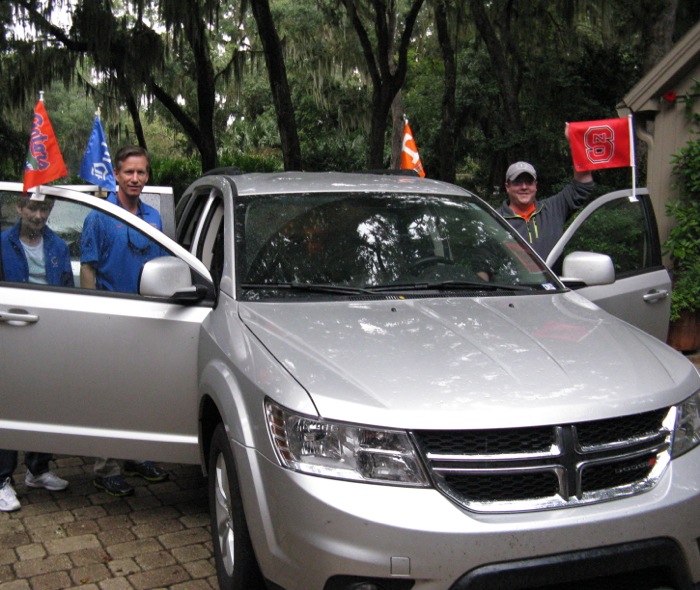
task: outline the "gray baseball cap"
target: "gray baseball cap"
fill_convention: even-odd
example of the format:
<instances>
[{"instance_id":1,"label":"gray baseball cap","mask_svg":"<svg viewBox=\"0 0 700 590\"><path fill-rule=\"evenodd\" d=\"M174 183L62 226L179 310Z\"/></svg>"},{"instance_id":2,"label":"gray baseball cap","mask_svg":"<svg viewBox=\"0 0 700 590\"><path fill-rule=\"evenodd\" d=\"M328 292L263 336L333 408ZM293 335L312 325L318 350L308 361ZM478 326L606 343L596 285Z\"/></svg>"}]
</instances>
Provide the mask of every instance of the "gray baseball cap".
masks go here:
<instances>
[{"instance_id":1,"label":"gray baseball cap","mask_svg":"<svg viewBox=\"0 0 700 590\"><path fill-rule=\"evenodd\" d=\"M537 175L534 167L529 163L523 161L519 161L510 165L506 173L506 182L511 182L515 179L520 175L524 173L531 175L536 181Z\"/></svg>"}]
</instances>

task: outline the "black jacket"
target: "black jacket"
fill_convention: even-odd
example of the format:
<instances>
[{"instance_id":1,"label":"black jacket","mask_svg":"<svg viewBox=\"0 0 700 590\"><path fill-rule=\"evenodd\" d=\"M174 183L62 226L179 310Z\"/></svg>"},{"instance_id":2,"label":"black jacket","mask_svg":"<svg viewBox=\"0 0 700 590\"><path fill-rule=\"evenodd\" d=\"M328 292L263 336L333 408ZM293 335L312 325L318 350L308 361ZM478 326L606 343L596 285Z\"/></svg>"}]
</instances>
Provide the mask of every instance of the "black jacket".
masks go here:
<instances>
[{"instance_id":1,"label":"black jacket","mask_svg":"<svg viewBox=\"0 0 700 590\"><path fill-rule=\"evenodd\" d=\"M566 222L573 212L583 207L588 200L594 186L594 182L582 183L574 180L559 193L551 197L535 202L535 210L528 222L509 207L509 201L506 199L498 211L535 250L544 260L563 233Z\"/></svg>"}]
</instances>

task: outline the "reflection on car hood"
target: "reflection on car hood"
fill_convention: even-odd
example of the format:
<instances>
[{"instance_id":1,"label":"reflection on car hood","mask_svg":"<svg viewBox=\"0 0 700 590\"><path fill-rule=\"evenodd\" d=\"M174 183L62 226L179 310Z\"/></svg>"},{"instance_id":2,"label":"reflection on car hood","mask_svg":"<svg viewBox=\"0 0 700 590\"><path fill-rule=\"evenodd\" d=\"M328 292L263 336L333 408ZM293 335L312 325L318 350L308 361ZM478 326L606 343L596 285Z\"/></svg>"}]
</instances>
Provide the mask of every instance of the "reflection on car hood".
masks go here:
<instances>
[{"instance_id":1,"label":"reflection on car hood","mask_svg":"<svg viewBox=\"0 0 700 590\"><path fill-rule=\"evenodd\" d=\"M407 428L481 428L520 426L597 419L644 411L675 403L692 393L699 377L686 359L657 340L603 312L579 295L569 293L495 298L441 298L322 302L291 302L240 304L241 319L309 393L321 416L353 422Z\"/></svg>"}]
</instances>

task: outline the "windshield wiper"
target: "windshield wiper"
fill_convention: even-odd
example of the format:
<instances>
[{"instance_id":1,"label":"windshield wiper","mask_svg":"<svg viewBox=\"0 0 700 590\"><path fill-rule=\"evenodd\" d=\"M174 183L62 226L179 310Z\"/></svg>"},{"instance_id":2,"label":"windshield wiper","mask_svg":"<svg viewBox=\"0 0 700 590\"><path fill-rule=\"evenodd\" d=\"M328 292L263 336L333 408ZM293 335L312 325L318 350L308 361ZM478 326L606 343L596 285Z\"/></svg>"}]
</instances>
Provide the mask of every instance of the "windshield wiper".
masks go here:
<instances>
[{"instance_id":1,"label":"windshield wiper","mask_svg":"<svg viewBox=\"0 0 700 590\"><path fill-rule=\"evenodd\" d=\"M262 289L274 289L303 291L319 293L326 293L342 295L373 294L372 290L366 288L325 284L307 283L290 282L288 283L242 283L240 288L245 289L259 290Z\"/></svg>"},{"instance_id":2,"label":"windshield wiper","mask_svg":"<svg viewBox=\"0 0 700 590\"><path fill-rule=\"evenodd\" d=\"M475 281L460 281L448 280L437 282L421 282L402 284L398 284L368 288L374 292L384 292L414 290L469 290L492 291L502 290L511 291L533 291L536 287L525 285L519 285L495 283Z\"/></svg>"}]
</instances>

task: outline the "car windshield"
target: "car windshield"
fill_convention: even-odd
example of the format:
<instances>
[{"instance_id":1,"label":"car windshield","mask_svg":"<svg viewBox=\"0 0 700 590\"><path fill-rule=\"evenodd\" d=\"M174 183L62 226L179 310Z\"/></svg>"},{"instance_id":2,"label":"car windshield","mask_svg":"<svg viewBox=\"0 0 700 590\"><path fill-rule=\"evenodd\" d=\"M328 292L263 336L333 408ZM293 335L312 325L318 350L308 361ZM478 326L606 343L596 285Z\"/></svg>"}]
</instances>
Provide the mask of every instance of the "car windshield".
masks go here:
<instances>
[{"instance_id":1,"label":"car windshield","mask_svg":"<svg viewBox=\"0 0 700 590\"><path fill-rule=\"evenodd\" d=\"M235 211L236 277L240 299L254 299L310 295L401 294L408 296L425 291L500 294L556 290L560 285L548 269L515 238L512 231L475 198L437 195L370 193L312 193L237 198Z\"/></svg>"}]
</instances>

